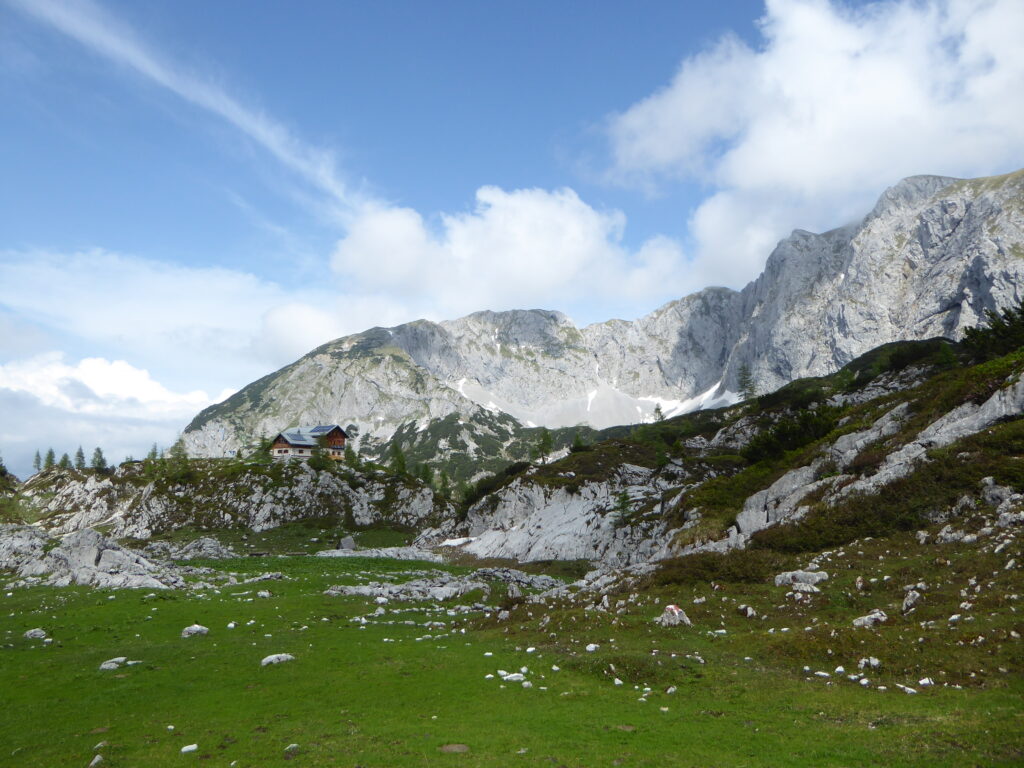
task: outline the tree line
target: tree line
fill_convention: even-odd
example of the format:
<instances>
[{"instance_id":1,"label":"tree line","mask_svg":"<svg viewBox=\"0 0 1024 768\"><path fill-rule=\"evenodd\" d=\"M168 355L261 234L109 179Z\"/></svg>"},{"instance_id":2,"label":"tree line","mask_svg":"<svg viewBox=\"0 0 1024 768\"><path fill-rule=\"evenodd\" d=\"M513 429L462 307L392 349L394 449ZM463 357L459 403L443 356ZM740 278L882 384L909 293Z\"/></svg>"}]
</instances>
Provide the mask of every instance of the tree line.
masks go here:
<instances>
[{"instance_id":1,"label":"tree line","mask_svg":"<svg viewBox=\"0 0 1024 768\"><path fill-rule=\"evenodd\" d=\"M65 451L58 460L53 447L48 448L43 456L40 451L36 450L32 465L35 472L56 468L83 471L88 468L100 473L108 472L110 467L100 447L94 449L91 459L87 465L83 447L79 446L72 459Z\"/></svg>"}]
</instances>

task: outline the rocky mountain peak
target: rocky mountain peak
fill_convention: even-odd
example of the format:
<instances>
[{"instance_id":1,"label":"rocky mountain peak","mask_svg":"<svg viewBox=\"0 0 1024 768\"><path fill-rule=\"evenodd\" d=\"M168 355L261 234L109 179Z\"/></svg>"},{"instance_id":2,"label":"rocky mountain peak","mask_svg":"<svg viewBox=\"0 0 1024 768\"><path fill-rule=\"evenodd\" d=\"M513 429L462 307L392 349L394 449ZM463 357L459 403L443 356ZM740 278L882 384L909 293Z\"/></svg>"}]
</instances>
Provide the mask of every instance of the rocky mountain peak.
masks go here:
<instances>
[{"instance_id":1,"label":"rocky mountain peak","mask_svg":"<svg viewBox=\"0 0 1024 768\"><path fill-rule=\"evenodd\" d=\"M376 328L331 342L198 415L185 433L186 445L195 456L217 456L296 423L339 423L358 427L361 451L384 451L393 435L426 434L437 422L456 416L462 432L439 430L438 458L461 451L473 456L506 451L515 429L504 422L498 436L485 414L509 416L521 427L606 427L652 420L657 407L666 416L736 400L740 369L749 368L759 392L770 391L798 377L828 375L869 349L895 340L959 335L991 310L1024 300L1024 171L999 177L963 181L941 176L910 176L887 190L864 220L819 234L797 229L771 252L762 275L739 292L715 287L675 300L636 320L612 320L578 329L564 313L547 310L482 311L441 323L422 320L391 328Z\"/></svg>"}]
</instances>

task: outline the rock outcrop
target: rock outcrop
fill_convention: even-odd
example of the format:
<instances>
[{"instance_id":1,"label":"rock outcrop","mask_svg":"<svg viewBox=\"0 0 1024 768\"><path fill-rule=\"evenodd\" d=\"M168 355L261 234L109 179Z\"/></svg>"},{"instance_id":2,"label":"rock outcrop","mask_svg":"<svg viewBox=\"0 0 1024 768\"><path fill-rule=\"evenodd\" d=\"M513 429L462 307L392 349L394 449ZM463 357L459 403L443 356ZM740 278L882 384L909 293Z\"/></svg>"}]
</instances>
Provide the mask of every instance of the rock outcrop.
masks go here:
<instances>
[{"instance_id":1,"label":"rock outcrop","mask_svg":"<svg viewBox=\"0 0 1024 768\"><path fill-rule=\"evenodd\" d=\"M103 535L91 529L80 530L59 540L50 538L37 527L22 525L0 525L0 570L11 571L22 579L21 584L43 584L57 586L79 585L107 588L131 588L162 589L185 586L183 580L173 569L161 567L135 552L122 547Z\"/></svg>"},{"instance_id":2,"label":"rock outcrop","mask_svg":"<svg viewBox=\"0 0 1024 768\"><path fill-rule=\"evenodd\" d=\"M261 532L292 520L335 516L356 527L382 522L418 528L454 514L448 505L436 498L432 490L420 482L379 472L319 472L300 462L274 467L252 466L225 477L224 467L195 465L190 479L148 478L140 465L125 465L110 476L83 475L73 472L56 472L25 485L22 502L40 518L40 524L52 533L63 534L100 525L106 526L112 536L146 539L154 534L188 525L207 528L242 527ZM219 551L211 554L194 542L186 552L157 551L156 556L178 558L231 556Z\"/></svg>"}]
</instances>

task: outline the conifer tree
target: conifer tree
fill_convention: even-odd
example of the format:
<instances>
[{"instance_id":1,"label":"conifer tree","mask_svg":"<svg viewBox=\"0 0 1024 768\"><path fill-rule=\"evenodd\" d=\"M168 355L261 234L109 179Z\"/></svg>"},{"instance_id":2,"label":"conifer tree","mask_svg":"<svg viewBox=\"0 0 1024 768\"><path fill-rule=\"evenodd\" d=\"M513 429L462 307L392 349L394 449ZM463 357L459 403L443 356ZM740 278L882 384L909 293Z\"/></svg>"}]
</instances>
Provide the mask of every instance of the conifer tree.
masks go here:
<instances>
[{"instance_id":1,"label":"conifer tree","mask_svg":"<svg viewBox=\"0 0 1024 768\"><path fill-rule=\"evenodd\" d=\"M35 472L39 472L41 470L42 462L40 454L38 450L36 450L33 460L32 466Z\"/></svg>"},{"instance_id":2,"label":"conifer tree","mask_svg":"<svg viewBox=\"0 0 1024 768\"><path fill-rule=\"evenodd\" d=\"M63 453L57 465L61 469L67 470L72 468L71 460L67 453Z\"/></svg>"},{"instance_id":3,"label":"conifer tree","mask_svg":"<svg viewBox=\"0 0 1024 768\"><path fill-rule=\"evenodd\" d=\"M539 432L537 444L534 450L534 456L539 459L542 463L546 463L547 456L552 452L553 446L553 439L548 429L545 427Z\"/></svg>"},{"instance_id":4,"label":"conifer tree","mask_svg":"<svg viewBox=\"0 0 1024 768\"><path fill-rule=\"evenodd\" d=\"M744 363L739 369L737 381L740 395L743 401L754 399L757 395L756 388L750 368L748 364Z\"/></svg>"},{"instance_id":5,"label":"conifer tree","mask_svg":"<svg viewBox=\"0 0 1024 768\"><path fill-rule=\"evenodd\" d=\"M96 447L93 453L90 465L92 469L98 473L103 473L109 468L106 460L100 447Z\"/></svg>"},{"instance_id":6,"label":"conifer tree","mask_svg":"<svg viewBox=\"0 0 1024 768\"><path fill-rule=\"evenodd\" d=\"M75 453L74 464L75 469L81 471L86 468L86 464L84 452L82 446L80 445Z\"/></svg>"},{"instance_id":7,"label":"conifer tree","mask_svg":"<svg viewBox=\"0 0 1024 768\"><path fill-rule=\"evenodd\" d=\"M407 462L406 457L400 445L397 442L392 445L390 467L395 474L402 475L407 474Z\"/></svg>"},{"instance_id":8,"label":"conifer tree","mask_svg":"<svg viewBox=\"0 0 1024 768\"><path fill-rule=\"evenodd\" d=\"M44 469L51 469L55 466L56 462L56 456L54 451L52 447L47 450L44 461L43 466Z\"/></svg>"},{"instance_id":9,"label":"conifer tree","mask_svg":"<svg viewBox=\"0 0 1024 768\"><path fill-rule=\"evenodd\" d=\"M344 452L344 458L345 464L354 469L358 469L360 464L358 456L350 446L346 445Z\"/></svg>"}]
</instances>

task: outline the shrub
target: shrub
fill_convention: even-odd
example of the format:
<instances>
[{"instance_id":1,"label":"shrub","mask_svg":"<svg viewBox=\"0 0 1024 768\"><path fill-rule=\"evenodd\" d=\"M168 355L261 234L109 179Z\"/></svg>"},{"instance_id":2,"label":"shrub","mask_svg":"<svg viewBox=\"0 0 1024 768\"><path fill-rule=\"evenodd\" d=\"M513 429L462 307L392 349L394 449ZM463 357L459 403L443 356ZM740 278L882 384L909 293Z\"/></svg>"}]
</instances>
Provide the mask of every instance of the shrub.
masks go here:
<instances>
[{"instance_id":1,"label":"shrub","mask_svg":"<svg viewBox=\"0 0 1024 768\"><path fill-rule=\"evenodd\" d=\"M770 580L773 575L787 567L790 560L779 553L763 550L735 550L725 553L700 553L662 561L657 571L649 576L650 586L662 586L706 583L712 581L727 583L762 583Z\"/></svg>"},{"instance_id":2,"label":"shrub","mask_svg":"<svg viewBox=\"0 0 1024 768\"><path fill-rule=\"evenodd\" d=\"M839 409L823 406L813 410L803 410L794 417L784 418L771 427L755 436L746 447L741 450L741 455L752 463L780 456L787 451L802 447L826 435L834 429Z\"/></svg>"},{"instance_id":3,"label":"shrub","mask_svg":"<svg viewBox=\"0 0 1024 768\"><path fill-rule=\"evenodd\" d=\"M975 360L982 361L1005 355L1024 346L1024 302L1019 307L1004 309L1000 314L990 310L986 312L988 326L980 326L966 329L962 345Z\"/></svg>"}]
</instances>

